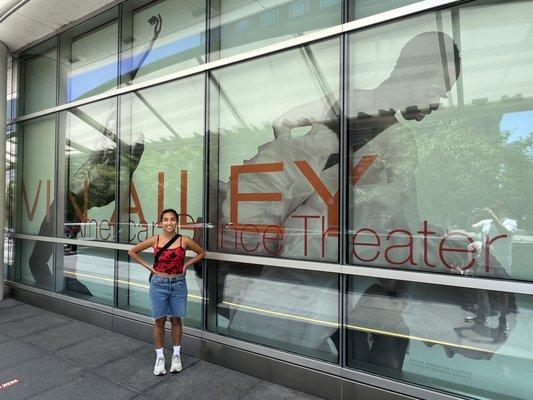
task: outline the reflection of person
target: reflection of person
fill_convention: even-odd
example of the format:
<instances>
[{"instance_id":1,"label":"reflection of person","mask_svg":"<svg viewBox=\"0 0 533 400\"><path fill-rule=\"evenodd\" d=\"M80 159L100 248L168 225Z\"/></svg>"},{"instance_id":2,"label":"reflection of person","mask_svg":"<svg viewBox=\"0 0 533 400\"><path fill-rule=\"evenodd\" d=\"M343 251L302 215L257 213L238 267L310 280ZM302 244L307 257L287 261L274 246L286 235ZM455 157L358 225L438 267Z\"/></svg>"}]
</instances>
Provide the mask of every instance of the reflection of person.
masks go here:
<instances>
[{"instance_id":1,"label":"reflection of person","mask_svg":"<svg viewBox=\"0 0 533 400\"><path fill-rule=\"evenodd\" d=\"M502 278L511 278L512 252L512 238L517 229L517 221L507 217L508 214L504 204L498 201L493 208L494 209L486 208L484 210L490 218L479 221L471 226L477 231L481 233L481 240L473 243L470 248L476 251L477 257L477 273ZM465 321L478 324L484 324L486 321L488 298L488 292L483 290L477 290L477 310L474 316L465 318ZM498 294L500 306L500 312L498 328L503 331L508 330L507 320L506 316L509 302L509 294L505 291Z\"/></svg>"},{"instance_id":2,"label":"reflection of person","mask_svg":"<svg viewBox=\"0 0 533 400\"><path fill-rule=\"evenodd\" d=\"M355 89L349 92L348 123L349 136L353 152L353 181L357 181L354 191L352 229L372 228L382 232L391 228L409 230L414 233L420 227L414 176L416 164L416 150L413 136L408 126L416 123L438 108L440 99L445 97L459 75L460 61L457 46L448 35L438 32L427 32L414 37L403 47L391 75L377 87L370 90ZM324 198L326 191L332 195L338 191L338 134L339 108L332 95L327 95L320 100L291 109L273 122L275 140L260 147L257 155L245 163L283 162L287 167L282 173L244 174L239 179L239 192L282 192L281 202L256 202L250 205L244 203L239 206L239 222L253 224L283 224L287 232L302 231L303 222L295 217L304 215L315 220L308 236L293 233L284 237L282 250L279 255L302 259L325 259L333 261L337 259L337 235L327 235L326 243L322 243L324 228L320 223L328 218L328 205ZM314 291L304 272L290 269L264 269L260 280L250 286L243 296L246 300L268 305L266 298L275 296L276 284L289 276L300 281L310 292ZM323 186L320 193L304 179L302 172L286 161L304 160L309 163ZM247 313L236 309L231 323L244 330ZM367 354L368 361L382 359L386 346L374 346ZM291 129L310 125L311 129L305 136L291 137ZM244 242L248 247L259 241L254 232L246 232ZM293 310L300 300L291 297L291 293L282 293ZM230 205L228 199L222 207L222 224L229 214ZM364 173L358 174L357 169L369 157L376 158L365 167ZM395 295L394 285L382 282L389 297ZM315 300L317 314L330 301ZM324 287L333 287L337 276L331 273L332 284L324 283ZM360 332L352 332L356 347ZM289 339L302 341L301 337L288 335ZM309 338L308 343L316 343L317 338ZM383 258L374 263L388 264ZM324 226L335 231L339 226ZM260 328L263 335L268 326ZM402 258L399 249L395 257ZM251 333L258 327L249 327ZM335 328L331 328L331 336L335 333ZM366 341L366 334L359 339ZM390 365L401 365L400 361Z\"/></svg>"},{"instance_id":3,"label":"reflection of person","mask_svg":"<svg viewBox=\"0 0 533 400\"><path fill-rule=\"evenodd\" d=\"M156 362L154 368L154 375L162 375L166 373L163 350L165 334L165 323L167 316L170 318L173 347L173 353L170 372L178 372L182 369L180 355L182 332L182 319L186 315L187 289L185 275L187 267L200 261L204 256L204 250L189 237L180 235L167 249L161 250L169 241L175 237L179 217L177 212L171 208L162 212L160 218L160 225L163 229L163 234L151 237L133 247L128 253L130 257L154 274L150 281L150 287L149 291L152 314L154 321L153 333L156 350ZM156 263L153 267L141 258L138 253L150 247L154 247L154 253L159 254ZM185 256L188 248L198 254L192 259L185 261Z\"/></svg>"}]
</instances>

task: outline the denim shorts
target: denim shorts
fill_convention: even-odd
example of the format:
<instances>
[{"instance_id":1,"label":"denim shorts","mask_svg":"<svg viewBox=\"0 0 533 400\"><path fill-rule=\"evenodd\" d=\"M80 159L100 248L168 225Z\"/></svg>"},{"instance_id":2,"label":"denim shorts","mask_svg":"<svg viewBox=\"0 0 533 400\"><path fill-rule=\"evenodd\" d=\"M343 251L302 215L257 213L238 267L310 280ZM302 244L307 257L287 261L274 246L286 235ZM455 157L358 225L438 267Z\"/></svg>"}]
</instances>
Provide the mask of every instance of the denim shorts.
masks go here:
<instances>
[{"instance_id":1,"label":"denim shorts","mask_svg":"<svg viewBox=\"0 0 533 400\"><path fill-rule=\"evenodd\" d=\"M152 317L156 319L158 318L167 316L172 317L183 317L186 315L187 293L187 288L185 276L179 276L175 278L169 278L153 275L150 284L149 293L152 313Z\"/></svg>"}]
</instances>

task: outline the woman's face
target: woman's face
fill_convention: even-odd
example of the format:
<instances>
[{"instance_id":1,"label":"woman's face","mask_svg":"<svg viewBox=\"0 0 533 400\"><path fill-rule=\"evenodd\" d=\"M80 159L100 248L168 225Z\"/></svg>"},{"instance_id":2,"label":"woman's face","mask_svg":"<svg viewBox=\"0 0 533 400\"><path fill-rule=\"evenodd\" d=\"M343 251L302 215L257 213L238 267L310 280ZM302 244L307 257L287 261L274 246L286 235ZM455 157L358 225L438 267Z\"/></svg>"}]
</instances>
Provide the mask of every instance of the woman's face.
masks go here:
<instances>
[{"instance_id":1,"label":"woman's face","mask_svg":"<svg viewBox=\"0 0 533 400\"><path fill-rule=\"evenodd\" d=\"M170 233L175 231L177 226L177 219L174 213L171 212L167 212L163 214L163 215L160 223L165 232L169 232Z\"/></svg>"}]
</instances>

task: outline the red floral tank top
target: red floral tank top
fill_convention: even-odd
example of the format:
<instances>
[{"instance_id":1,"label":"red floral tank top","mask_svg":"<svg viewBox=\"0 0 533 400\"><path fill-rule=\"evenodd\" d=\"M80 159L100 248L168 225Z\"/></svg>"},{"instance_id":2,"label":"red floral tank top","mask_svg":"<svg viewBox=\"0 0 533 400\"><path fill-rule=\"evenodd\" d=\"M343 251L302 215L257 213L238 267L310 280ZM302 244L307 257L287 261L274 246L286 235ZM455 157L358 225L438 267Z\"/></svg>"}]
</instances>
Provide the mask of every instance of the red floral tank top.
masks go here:
<instances>
[{"instance_id":1,"label":"red floral tank top","mask_svg":"<svg viewBox=\"0 0 533 400\"><path fill-rule=\"evenodd\" d=\"M169 274L184 274L184 263L186 251L182 246L182 236L178 237L179 246L175 248L169 248L165 249L161 255L159 256L158 261L154 268L158 272ZM154 249L154 254L156 254L160 251L159 242L159 236L158 234L156 245Z\"/></svg>"}]
</instances>

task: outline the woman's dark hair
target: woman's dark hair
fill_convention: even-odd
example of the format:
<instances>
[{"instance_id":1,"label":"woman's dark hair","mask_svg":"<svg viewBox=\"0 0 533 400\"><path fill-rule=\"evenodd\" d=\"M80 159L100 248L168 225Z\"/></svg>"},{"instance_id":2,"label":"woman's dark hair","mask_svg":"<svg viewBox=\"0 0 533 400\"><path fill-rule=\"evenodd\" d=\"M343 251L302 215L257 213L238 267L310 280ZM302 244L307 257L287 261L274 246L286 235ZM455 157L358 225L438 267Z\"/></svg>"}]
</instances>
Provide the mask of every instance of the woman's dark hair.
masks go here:
<instances>
[{"instance_id":1,"label":"woman's dark hair","mask_svg":"<svg viewBox=\"0 0 533 400\"><path fill-rule=\"evenodd\" d=\"M172 209L168 208L170 209L166 209L161 212L159 221L162 221L163 215L166 213L173 213L175 216L177 221L178 219L179 221L179 215L176 210Z\"/></svg>"}]
</instances>

